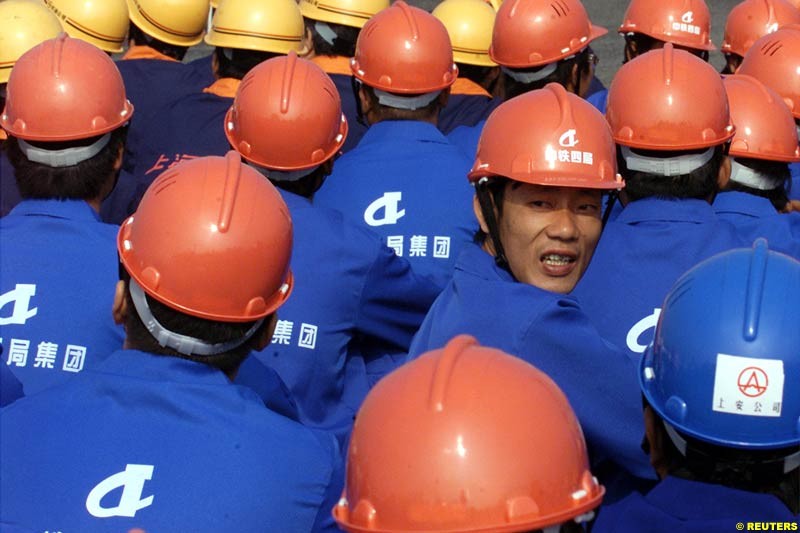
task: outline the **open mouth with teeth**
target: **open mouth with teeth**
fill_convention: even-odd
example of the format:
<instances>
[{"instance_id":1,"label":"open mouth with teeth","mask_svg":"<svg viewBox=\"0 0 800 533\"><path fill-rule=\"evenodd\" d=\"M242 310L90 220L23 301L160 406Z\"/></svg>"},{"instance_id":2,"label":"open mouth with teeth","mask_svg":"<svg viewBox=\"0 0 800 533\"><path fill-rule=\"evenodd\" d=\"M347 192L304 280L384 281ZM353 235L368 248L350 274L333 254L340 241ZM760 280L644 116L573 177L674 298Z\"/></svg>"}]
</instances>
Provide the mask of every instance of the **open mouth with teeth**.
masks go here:
<instances>
[{"instance_id":1,"label":"open mouth with teeth","mask_svg":"<svg viewBox=\"0 0 800 533\"><path fill-rule=\"evenodd\" d=\"M571 256L564 255L558 254L546 254L541 257L541 261L548 265L557 266L562 266L567 265L575 261L575 257Z\"/></svg>"}]
</instances>

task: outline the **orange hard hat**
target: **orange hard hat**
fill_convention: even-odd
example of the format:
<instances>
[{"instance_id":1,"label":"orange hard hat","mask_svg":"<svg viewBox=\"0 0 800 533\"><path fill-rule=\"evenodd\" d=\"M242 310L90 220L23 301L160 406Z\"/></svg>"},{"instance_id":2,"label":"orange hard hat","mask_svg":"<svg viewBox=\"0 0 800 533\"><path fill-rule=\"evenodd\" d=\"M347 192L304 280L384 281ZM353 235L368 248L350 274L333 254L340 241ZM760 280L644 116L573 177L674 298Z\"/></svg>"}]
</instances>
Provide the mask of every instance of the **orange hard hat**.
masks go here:
<instances>
[{"instance_id":1,"label":"orange hard hat","mask_svg":"<svg viewBox=\"0 0 800 533\"><path fill-rule=\"evenodd\" d=\"M795 118L800 118L800 25L790 25L762 37L748 50L737 73L750 75L758 79L779 94L790 108Z\"/></svg>"},{"instance_id":2,"label":"orange hard hat","mask_svg":"<svg viewBox=\"0 0 800 533\"><path fill-rule=\"evenodd\" d=\"M7 87L6 106L0 119L0 126L11 135L25 140L48 141L65 141L89 138L109 132L125 124L133 115L133 107L128 100L120 73L109 56L96 47L82 40L69 37L62 32L57 38L44 41L21 56L12 70Z\"/></svg>"},{"instance_id":3,"label":"orange hard hat","mask_svg":"<svg viewBox=\"0 0 800 533\"><path fill-rule=\"evenodd\" d=\"M606 29L592 24L584 7L579 0L507 0L500 7L497 14L489 54L492 60L501 65L514 68L534 67L549 64L579 52L595 39L607 33Z\"/></svg>"},{"instance_id":4,"label":"orange hard hat","mask_svg":"<svg viewBox=\"0 0 800 533\"><path fill-rule=\"evenodd\" d=\"M783 25L800 23L800 10L785 0L746 0L732 9L725 24L725 37L720 48L722 52L735 54L743 56L758 39L763 36L778 30Z\"/></svg>"},{"instance_id":5,"label":"orange hard hat","mask_svg":"<svg viewBox=\"0 0 800 533\"><path fill-rule=\"evenodd\" d=\"M724 82L729 104L732 121L736 127L736 133L731 144L730 156L788 162L800 162L800 150L797 131L792 115L778 94L753 77L738 74L724 77Z\"/></svg>"},{"instance_id":6,"label":"orange hard hat","mask_svg":"<svg viewBox=\"0 0 800 533\"><path fill-rule=\"evenodd\" d=\"M323 70L310 61L298 58L292 50L288 56L277 57L261 63L249 72L242 81L232 105L225 118L225 132L230 143L245 159L265 168L283 170L298 170L314 167L333 157L340 149L347 135L348 125L342 110L340 97L335 85Z\"/></svg>"},{"instance_id":7,"label":"orange hard hat","mask_svg":"<svg viewBox=\"0 0 800 533\"><path fill-rule=\"evenodd\" d=\"M496 64L516 68L536 67L549 64L578 53L596 39L608 33L607 29L593 25L579 0L506 0L497 12L489 55Z\"/></svg>"},{"instance_id":8,"label":"orange hard hat","mask_svg":"<svg viewBox=\"0 0 800 533\"><path fill-rule=\"evenodd\" d=\"M745 0L733 8L729 14L726 22L723 42L720 49L725 53L733 53L743 57L756 40L765 35L776 31L787 24L800 23L800 10L786 0Z\"/></svg>"},{"instance_id":9,"label":"orange hard hat","mask_svg":"<svg viewBox=\"0 0 800 533\"><path fill-rule=\"evenodd\" d=\"M468 176L472 183L484 177L499 176L527 183L551 186L602 189L620 189L625 184L617 173L615 145L609 127L602 114L590 104L576 95L569 93L560 84L550 83L542 89L529 92L504 102L487 119L479 140L475 162Z\"/></svg>"},{"instance_id":10,"label":"orange hard hat","mask_svg":"<svg viewBox=\"0 0 800 533\"><path fill-rule=\"evenodd\" d=\"M229 322L245 322L258 320L272 313L288 298L292 285L289 263L292 249L292 224L287 207L275 187L256 170L242 163L239 153L231 151L224 157L204 157L182 162L161 174L148 188L136 212L121 225L117 240L120 260L131 277L150 297L179 312L204 319Z\"/></svg>"},{"instance_id":11,"label":"orange hard hat","mask_svg":"<svg viewBox=\"0 0 800 533\"><path fill-rule=\"evenodd\" d=\"M357 415L349 447L345 488L342 499L333 509L334 518L345 531L361 533L450 532L516 532L533 530L566 522L589 513L600 504L605 490L590 473L582 431L565 396L550 378L530 364L496 349L479 346L474 338L464 335L452 339L444 349L431 351L382 379L368 395Z\"/></svg>"},{"instance_id":12,"label":"orange hard hat","mask_svg":"<svg viewBox=\"0 0 800 533\"><path fill-rule=\"evenodd\" d=\"M407 5L403 0L398 0L392 5L373 16L363 27L357 40L355 55L351 60L351 69L355 77L366 85L391 93L420 94L445 89L454 83L459 72L453 61L453 52L447 29L440 21L424 10Z\"/></svg>"},{"instance_id":13,"label":"orange hard hat","mask_svg":"<svg viewBox=\"0 0 800 533\"><path fill-rule=\"evenodd\" d=\"M661 41L668 42L693 49L710 51L716 49L710 38L711 15L704 0L631 0L618 33L640 33Z\"/></svg>"},{"instance_id":14,"label":"orange hard hat","mask_svg":"<svg viewBox=\"0 0 800 533\"><path fill-rule=\"evenodd\" d=\"M721 78L711 65L688 52L674 48L670 42L661 49L653 50L630 61L620 68L609 89L606 116L617 144L634 148L657 150L689 150L707 148L724 143L733 137L734 129L730 117L725 89Z\"/></svg>"}]
</instances>

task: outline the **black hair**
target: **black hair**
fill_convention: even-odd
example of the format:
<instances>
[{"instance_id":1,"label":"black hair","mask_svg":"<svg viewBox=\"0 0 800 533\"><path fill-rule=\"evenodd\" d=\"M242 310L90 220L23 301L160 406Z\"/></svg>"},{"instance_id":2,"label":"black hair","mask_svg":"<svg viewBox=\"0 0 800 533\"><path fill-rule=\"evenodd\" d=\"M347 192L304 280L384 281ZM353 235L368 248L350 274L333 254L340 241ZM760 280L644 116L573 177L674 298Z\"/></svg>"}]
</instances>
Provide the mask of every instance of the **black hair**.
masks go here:
<instances>
[{"instance_id":1,"label":"black hair","mask_svg":"<svg viewBox=\"0 0 800 533\"><path fill-rule=\"evenodd\" d=\"M318 21L304 17L305 28L311 33L315 55L354 57L355 53L356 42L361 28L352 27L346 25L320 21L328 25L336 35L332 44L325 40L318 32L315 26Z\"/></svg>"},{"instance_id":2,"label":"black hair","mask_svg":"<svg viewBox=\"0 0 800 533\"><path fill-rule=\"evenodd\" d=\"M763 190L747 186L731 180L728 183L725 190L743 192L768 199L772 204L776 211L782 212L786 207L789 202L786 185L791 179L791 175L788 164L789 163L746 158L735 157L736 162L761 174L780 179L781 185L773 189L767 190Z\"/></svg>"},{"instance_id":3,"label":"black hair","mask_svg":"<svg viewBox=\"0 0 800 533\"><path fill-rule=\"evenodd\" d=\"M625 58L624 62L626 62L629 54L632 59L652 50L666 42L641 33L631 32L625 34ZM707 62L709 59L709 52L705 50L696 49L679 45L673 43L675 48L686 51L694 55Z\"/></svg>"},{"instance_id":4,"label":"black hair","mask_svg":"<svg viewBox=\"0 0 800 533\"><path fill-rule=\"evenodd\" d=\"M484 66L461 63L457 63L459 71L459 77L468 79L484 88L490 95L494 95L501 76L496 74L492 77L493 72L499 67Z\"/></svg>"},{"instance_id":5,"label":"black hair","mask_svg":"<svg viewBox=\"0 0 800 533\"><path fill-rule=\"evenodd\" d=\"M361 84L373 108L377 110L379 121L388 120L424 120L430 117L438 117L439 112L442 107L439 95L425 106L414 110L396 108L380 104L374 90L371 86L365 84ZM359 84L354 82L356 92ZM404 94L399 94L396 96L411 96ZM356 94L356 100L359 104L358 94Z\"/></svg>"},{"instance_id":6,"label":"black hair","mask_svg":"<svg viewBox=\"0 0 800 533\"><path fill-rule=\"evenodd\" d=\"M108 144L94 157L71 166L61 167L54 167L31 161L22 152L17 138L9 136L6 146L9 159L14 169L15 177L21 197L25 199L59 199L94 200L99 198L110 179L116 179L114 165L124 145L127 132L127 126L112 131ZM89 145L99 140L100 136L73 141L53 142L27 141L31 145L50 150L56 150Z\"/></svg>"},{"instance_id":7,"label":"black hair","mask_svg":"<svg viewBox=\"0 0 800 533\"><path fill-rule=\"evenodd\" d=\"M171 348L161 346L149 332L136 311L128 285L130 278L124 268L120 267L121 275L126 284L126 298L129 311L125 325L126 333L126 342L131 348L159 355L176 357L206 364L229 374L235 371L256 346L257 341L272 318L268 316L254 334L241 345L223 353L205 356L183 354ZM255 322L223 322L205 319L185 314L175 310L145 294L148 306L154 318L169 331L198 339L211 344L223 343L240 339L254 326Z\"/></svg>"},{"instance_id":8,"label":"black hair","mask_svg":"<svg viewBox=\"0 0 800 533\"><path fill-rule=\"evenodd\" d=\"M232 78L241 80L253 68L262 62L283 55L279 53L233 48L228 48L216 47L214 52L217 59L217 63L218 67L217 74L219 78Z\"/></svg>"},{"instance_id":9,"label":"black hair","mask_svg":"<svg viewBox=\"0 0 800 533\"><path fill-rule=\"evenodd\" d=\"M140 28L131 22L129 28L129 39L133 39L137 45L143 45L148 46L161 53L178 61L182 61L185 55L188 50L188 46L175 45L167 43L147 34Z\"/></svg>"},{"instance_id":10,"label":"black hair","mask_svg":"<svg viewBox=\"0 0 800 533\"><path fill-rule=\"evenodd\" d=\"M544 78L530 83L524 83L516 80L503 71L505 94L505 100L512 98L531 91L543 88L549 83L558 83L565 87L570 81L573 74L573 67L577 65L578 80L592 68L592 61L593 53L590 47L586 47L572 57L558 61L555 71ZM508 70L524 72L534 72L547 66L522 69L508 69Z\"/></svg>"},{"instance_id":11,"label":"black hair","mask_svg":"<svg viewBox=\"0 0 800 533\"><path fill-rule=\"evenodd\" d=\"M800 510L800 467L784 474L784 458L798 451L798 446L793 446L779 449L751 450L725 447L709 443L678 432L681 437L686 440L686 456L680 452L663 427L659 431L664 431L664 461L669 475L705 483L722 485L727 487L750 492L771 494L779 498L796 515ZM653 411L659 425L665 422Z\"/></svg>"},{"instance_id":12,"label":"black hair","mask_svg":"<svg viewBox=\"0 0 800 533\"><path fill-rule=\"evenodd\" d=\"M715 146L713 156L707 163L690 173L676 176L666 176L650 174L645 172L628 170L627 166L621 152L621 147L617 145L617 157L619 171L626 183L624 191L629 201L650 197L667 198L693 198L705 200L713 199L718 189L718 179L719 171L726 155L728 144ZM661 151L630 149L635 153L649 157L658 157L667 158L704 152L706 148L698 150L688 151Z\"/></svg>"},{"instance_id":13,"label":"black hair","mask_svg":"<svg viewBox=\"0 0 800 533\"><path fill-rule=\"evenodd\" d=\"M476 186L476 196L488 195L497 212L498 217L502 215L505 194L508 184L519 183L504 177L490 177L483 187ZM489 235L483 231L479 226L473 238L475 243L481 245L485 242Z\"/></svg>"}]
</instances>

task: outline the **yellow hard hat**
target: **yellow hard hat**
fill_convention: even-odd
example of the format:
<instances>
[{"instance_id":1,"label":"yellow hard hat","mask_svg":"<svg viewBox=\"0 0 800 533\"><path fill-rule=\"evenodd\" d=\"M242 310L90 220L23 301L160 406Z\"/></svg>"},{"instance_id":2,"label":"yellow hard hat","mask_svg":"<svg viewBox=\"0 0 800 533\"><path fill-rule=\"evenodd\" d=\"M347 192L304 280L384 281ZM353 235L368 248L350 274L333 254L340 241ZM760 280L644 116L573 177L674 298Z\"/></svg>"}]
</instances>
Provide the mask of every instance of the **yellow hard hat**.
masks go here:
<instances>
[{"instance_id":1,"label":"yellow hard hat","mask_svg":"<svg viewBox=\"0 0 800 533\"><path fill-rule=\"evenodd\" d=\"M46 5L60 18L64 30L72 37L80 39L90 43L107 52L116 53L122 52L129 25L129 16L126 0L44 0Z\"/></svg>"},{"instance_id":2,"label":"yellow hard hat","mask_svg":"<svg viewBox=\"0 0 800 533\"><path fill-rule=\"evenodd\" d=\"M201 42L207 21L209 5L207 0L127 0L130 19L135 25L148 35L166 43L179 46L191 46Z\"/></svg>"},{"instance_id":3,"label":"yellow hard hat","mask_svg":"<svg viewBox=\"0 0 800 533\"><path fill-rule=\"evenodd\" d=\"M454 62L459 63L491 67L497 65L490 58L488 53L492 40L492 34L496 12L485 0L445 0L436 7L432 14L444 24L449 34L452 43Z\"/></svg>"},{"instance_id":4,"label":"yellow hard hat","mask_svg":"<svg viewBox=\"0 0 800 533\"><path fill-rule=\"evenodd\" d=\"M217 9L219 2L219 0L210 0L210 7L214 9Z\"/></svg>"},{"instance_id":5,"label":"yellow hard hat","mask_svg":"<svg viewBox=\"0 0 800 533\"><path fill-rule=\"evenodd\" d=\"M5 0L0 3L0 83L7 83L13 66L19 57L33 47L46 40L56 37L62 30L61 24L57 17L38 0Z\"/></svg>"},{"instance_id":6,"label":"yellow hard hat","mask_svg":"<svg viewBox=\"0 0 800 533\"><path fill-rule=\"evenodd\" d=\"M207 44L219 47L243 49L286 54L292 49L302 56L307 52L304 42L305 31L302 15L295 0L220 0L218 8L213 17L211 28L205 38Z\"/></svg>"},{"instance_id":7,"label":"yellow hard hat","mask_svg":"<svg viewBox=\"0 0 800 533\"><path fill-rule=\"evenodd\" d=\"M360 28L365 24L367 20L380 11L390 6L389 0L300 0L299 4L303 16L310 19Z\"/></svg>"}]
</instances>

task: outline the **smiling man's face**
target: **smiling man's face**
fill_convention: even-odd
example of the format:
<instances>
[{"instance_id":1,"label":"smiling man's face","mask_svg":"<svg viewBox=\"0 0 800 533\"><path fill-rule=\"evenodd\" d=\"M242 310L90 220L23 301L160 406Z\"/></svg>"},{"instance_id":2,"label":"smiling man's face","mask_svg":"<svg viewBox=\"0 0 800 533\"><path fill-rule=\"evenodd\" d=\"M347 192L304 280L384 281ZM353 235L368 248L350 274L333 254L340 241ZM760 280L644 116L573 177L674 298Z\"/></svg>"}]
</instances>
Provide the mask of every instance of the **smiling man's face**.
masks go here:
<instances>
[{"instance_id":1,"label":"smiling man's face","mask_svg":"<svg viewBox=\"0 0 800 533\"><path fill-rule=\"evenodd\" d=\"M601 233L601 194L600 190L542 186L510 181L506 186L498 219L499 236L511 271L518 281L557 293L569 293L576 285L590 261ZM490 253L495 253L490 238L483 247ZM486 232L486 225L479 214L482 229Z\"/></svg>"}]
</instances>

